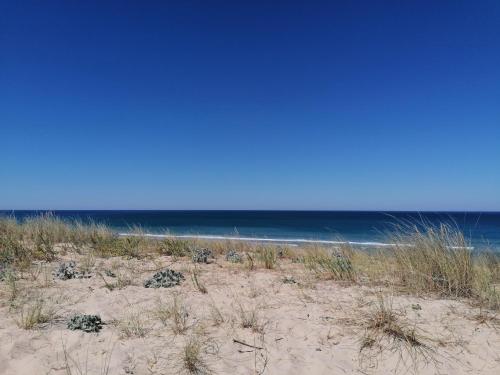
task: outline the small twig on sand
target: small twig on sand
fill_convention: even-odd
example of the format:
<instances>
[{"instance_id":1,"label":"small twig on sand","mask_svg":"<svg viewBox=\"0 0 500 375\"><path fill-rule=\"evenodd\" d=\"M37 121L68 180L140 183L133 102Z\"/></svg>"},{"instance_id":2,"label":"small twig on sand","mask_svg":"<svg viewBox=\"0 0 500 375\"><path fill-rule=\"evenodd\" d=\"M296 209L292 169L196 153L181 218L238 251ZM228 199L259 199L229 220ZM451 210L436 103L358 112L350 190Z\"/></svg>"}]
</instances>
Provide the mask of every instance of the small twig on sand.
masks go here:
<instances>
[{"instance_id":1,"label":"small twig on sand","mask_svg":"<svg viewBox=\"0 0 500 375\"><path fill-rule=\"evenodd\" d=\"M239 340L233 338L233 342L236 343L252 348L262 350L264 349L261 347L259 347L251 345Z\"/></svg>"}]
</instances>

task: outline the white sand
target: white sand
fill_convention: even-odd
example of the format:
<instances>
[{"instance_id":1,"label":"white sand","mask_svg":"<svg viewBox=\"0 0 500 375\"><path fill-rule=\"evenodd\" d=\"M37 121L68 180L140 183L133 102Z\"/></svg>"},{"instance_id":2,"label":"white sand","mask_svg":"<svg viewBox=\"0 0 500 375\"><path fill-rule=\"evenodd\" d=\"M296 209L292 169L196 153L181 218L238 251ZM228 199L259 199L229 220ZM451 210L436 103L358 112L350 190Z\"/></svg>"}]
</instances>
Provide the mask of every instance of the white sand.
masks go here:
<instances>
[{"instance_id":1,"label":"white sand","mask_svg":"<svg viewBox=\"0 0 500 375\"><path fill-rule=\"evenodd\" d=\"M7 286L2 282L0 334L0 374L68 374L66 362L71 366L72 374L105 375L103 361L110 358L109 375L122 374L150 375L187 373L183 367L182 354L186 341L193 337L202 343L201 355L207 368L214 374L368 374L410 373L427 374L500 374L500 328L495 321L479 322L472 318L480 312L464 301L415 298L397 294L387 290L381 290L408 328L415 327L422 336L424 347L409 349L407 345L382 340L383 351L376 344L370 349L360 350L366 330L366 317L375 309L379 288L364 286L345 286L338 282L317 280L303 270L302 266L283 261L277 270L248 270L221 260L216 263L198 266L201 272L199 278L207 286L208 294L201 294L195 287L188 272L195 265L186 261L174 262L168 256L153 261L141 260L98 260L96 269L115 268L117 273L133 278L135 284L111 291L104 287L103 279L96 276L89 279L57 280L50 286L45 285L45 273L26 275L25 285L32 284L32 276L37 276L38 291L55 303L58 318L46 325L34 330L22 330L16 323L20 313L9 308ZM187 332L174 335L170 321L164 326L153 313L159 297L167 304L171 302L174 294L178 294L189 311ZM142 281L166 265L184 273L187 279L179 286L168 289L147 289L142 286ZM75 312L100 314L107 323L99 334L67 330L65 321ZM241 326L240 305L247 311L255 309L257 316L257 330ZM123 321L128 321L131 328L140 328L145 337L127 337L122 333ZM215 326L211 305L220 309L225 322ZM299 284L286 284L281 280L288 275L292 276ZM233 338L263 349L255 349L233 342ZM106 282L113 283L116 279L106 277ZM65 360L64 346L68 355Z\"/></svg>"}]
</instances>

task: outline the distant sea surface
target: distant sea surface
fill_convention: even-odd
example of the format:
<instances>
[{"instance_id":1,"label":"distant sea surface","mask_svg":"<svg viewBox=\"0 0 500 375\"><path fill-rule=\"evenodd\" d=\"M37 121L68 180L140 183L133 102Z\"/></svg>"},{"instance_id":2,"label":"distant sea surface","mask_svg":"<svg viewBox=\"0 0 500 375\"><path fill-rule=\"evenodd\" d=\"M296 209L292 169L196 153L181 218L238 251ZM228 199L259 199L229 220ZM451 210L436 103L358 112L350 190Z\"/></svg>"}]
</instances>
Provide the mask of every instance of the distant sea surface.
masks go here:
<instances>
[{"instance_id":1,"label":"distant sea surface","mask_svg":"<svg viewBox=\"0 0 500 375\"><path fill-rule=\"evenodd\" d=\"M215 237L240 237L265 240L298 242L307 241L350 241L361 246L371 246L377 244L385 244L390 242L390 233L396 224L409 221L419 223L425 222L436 225L443 222L458 226L464 233L475 249L491 249L500 252L500 213L486 212L400 212L348 211L167 211L146 210L65 211L49 211L63 220L78 220L86 223L93 222L106 224L118 233L128 233L135 227L140 227L144 232L157 235L166 234L186 236ZM2 210L0 216L12 216L20 220L48 212L46 211L14 211Z\"/></svg>"}]
</instances>

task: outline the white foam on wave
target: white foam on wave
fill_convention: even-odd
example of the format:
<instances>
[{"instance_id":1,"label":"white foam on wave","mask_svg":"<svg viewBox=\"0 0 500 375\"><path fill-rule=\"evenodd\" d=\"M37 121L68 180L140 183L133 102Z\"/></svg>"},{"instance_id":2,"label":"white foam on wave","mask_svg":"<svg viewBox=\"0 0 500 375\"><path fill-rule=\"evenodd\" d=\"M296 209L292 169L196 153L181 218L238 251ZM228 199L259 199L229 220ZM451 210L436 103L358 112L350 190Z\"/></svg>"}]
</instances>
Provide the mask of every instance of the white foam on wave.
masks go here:
<instances>
[{"instance_id":1,"label":"white foam on wave","mask_svg":"<svg viewBox=\"0 0 500 375\"><path fill-rule=\"evenodd\" d=\"M355 246L380 247L388 247L401 246L412 247L415 245L409 244L400 244L377 242L340 241L328 240L294 238L296 239L282 238L270 238L248 237L225 236L219 235L183 235L161 234L154 234L148 233L144 234L128 233L119 233L120 236L142 236L156 238L167 238L190 239L222 240L257 242L286 243L292 246L297 246L297 244L303 243L335 245L349 244ZM449 249L460 249L463 247L450 246ZM464 248L470 250L474 250L474 247L470 246Z\"/></svg>"},{"instance_id":2,"label":"white foam on wave","mask_svg":"<svg viewBox=\"0 0 500 375\"><path fill-rule=\"evenodd\" d=\"M290 239L288 238L270 238L248 237L225 236L215 235L182 235L160 234L145 234L123 233L119 233L120 236L143 236L157 238L201 239L214 240L227 240L240 241L286 243L293 244L302 243L338 245L347 244L357 246L391 247L396 244L377 242L367 242L345 241L322 240L295 238ZM408 244L403 246L412 246Z\"/></svg>"}]
</instances>

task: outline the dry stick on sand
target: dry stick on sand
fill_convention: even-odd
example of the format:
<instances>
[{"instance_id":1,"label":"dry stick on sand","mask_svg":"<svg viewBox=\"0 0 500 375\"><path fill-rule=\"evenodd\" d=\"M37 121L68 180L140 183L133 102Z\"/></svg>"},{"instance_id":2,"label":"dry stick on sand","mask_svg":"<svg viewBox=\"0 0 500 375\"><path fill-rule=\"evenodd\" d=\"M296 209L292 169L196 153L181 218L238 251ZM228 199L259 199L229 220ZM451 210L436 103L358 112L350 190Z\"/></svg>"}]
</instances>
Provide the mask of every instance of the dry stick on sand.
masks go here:
<instances>
[{"instance_id":1,"label":"dry stick on sand","mask_svg":"<svg viewBox=\"0 0 500 375\"><path fill-rule=\"evenodd\" d=\"M233 342L236 343L252 348L262 350L264 349L262 347L258 347L250 344L248 344L244 342L233 338Z\"/></svg>"}]
</instances>

